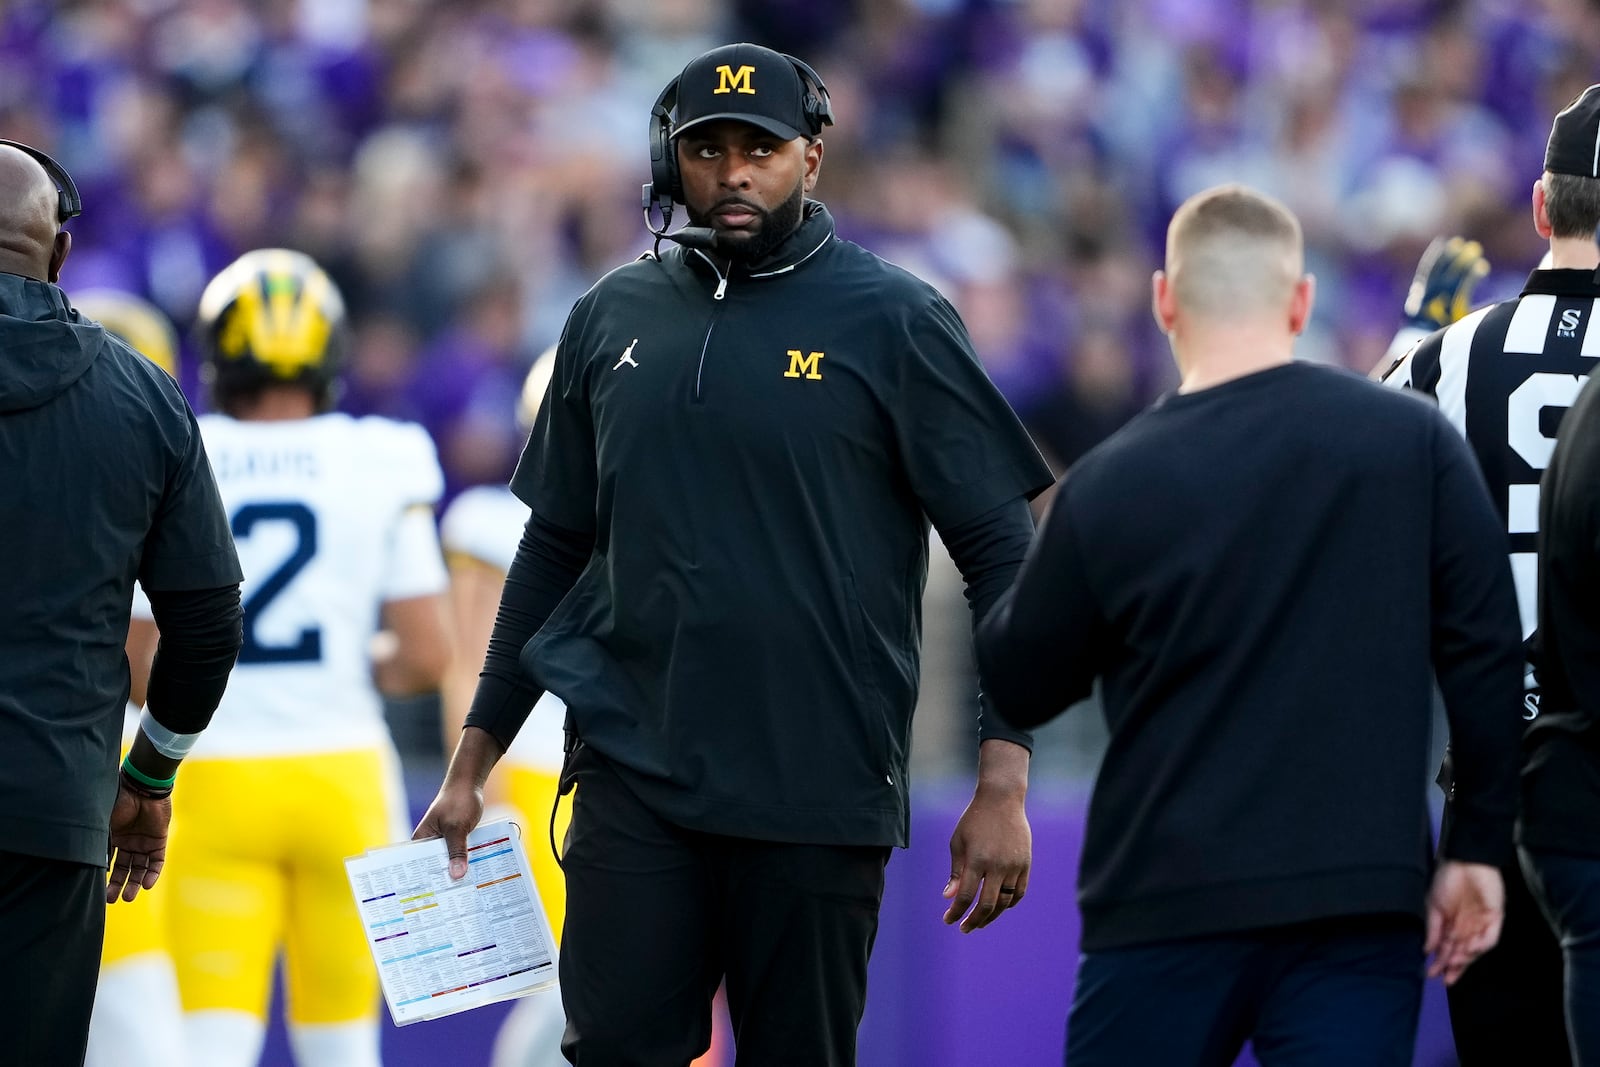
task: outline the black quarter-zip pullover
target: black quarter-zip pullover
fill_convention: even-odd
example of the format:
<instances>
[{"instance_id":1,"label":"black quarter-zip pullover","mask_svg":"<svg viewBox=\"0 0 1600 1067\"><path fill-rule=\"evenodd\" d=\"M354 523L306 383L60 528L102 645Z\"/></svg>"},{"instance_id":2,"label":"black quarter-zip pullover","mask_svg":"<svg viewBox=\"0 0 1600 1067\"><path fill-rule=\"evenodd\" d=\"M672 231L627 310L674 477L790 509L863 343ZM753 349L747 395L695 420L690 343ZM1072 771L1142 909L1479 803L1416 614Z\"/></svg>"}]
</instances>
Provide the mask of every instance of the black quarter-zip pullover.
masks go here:
<instances>
[{"instance_id":1,"label":"black quarter-zip pullover","mask_svg":"<svg viewBox=\"0 0 1600 1067\"><path fill-rule=\"evenodd\" d=\"M828 212L812 201L798 230L764 263L726 268L701 253L678 249L613 270L577 303L563 332L551 385L512 485L541 524L593 538L593 550L575 584L522 652L525 674L567 701L576 733L615 763L634 790L664 817L695 829L757 838L831 844L906 844L908 828L906 766L919 671L921 599L927 568L929 523L948 532L1048 486L1049 470L979 363L955 311L932 287L835 235ZM987 716L979 734L1027 743L1029 737ZM468 723L496 731L497 721L476 705Z\"/></svg>"}]
</instances>

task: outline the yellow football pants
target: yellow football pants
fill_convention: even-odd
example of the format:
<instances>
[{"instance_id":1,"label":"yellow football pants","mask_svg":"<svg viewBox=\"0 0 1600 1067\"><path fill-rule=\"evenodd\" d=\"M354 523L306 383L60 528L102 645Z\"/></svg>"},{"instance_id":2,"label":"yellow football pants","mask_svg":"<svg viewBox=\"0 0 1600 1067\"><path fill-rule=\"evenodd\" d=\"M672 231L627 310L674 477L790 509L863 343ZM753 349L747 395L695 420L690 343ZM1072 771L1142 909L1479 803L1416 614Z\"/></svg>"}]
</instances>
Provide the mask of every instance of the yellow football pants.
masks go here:
<instances>
[{"instance_id":1,"label":"yellow football pants","mask_svg":"<svg viewBox=\"0 0 1600 1067\"><path fill-rule=\"evenodd\" d=\"M393 843L403 832L403 802L393 752L376 749L310 755L185 761L174 795L174 832L162 881L167 900L167 931L185 1011L236 1010L267 1018L275 959L283 950L288 1017L295 1024L343 1023L375 1018L379 1001L378 978L351 893L343 860L373 847Z\"/></svg>"}]
</instances>

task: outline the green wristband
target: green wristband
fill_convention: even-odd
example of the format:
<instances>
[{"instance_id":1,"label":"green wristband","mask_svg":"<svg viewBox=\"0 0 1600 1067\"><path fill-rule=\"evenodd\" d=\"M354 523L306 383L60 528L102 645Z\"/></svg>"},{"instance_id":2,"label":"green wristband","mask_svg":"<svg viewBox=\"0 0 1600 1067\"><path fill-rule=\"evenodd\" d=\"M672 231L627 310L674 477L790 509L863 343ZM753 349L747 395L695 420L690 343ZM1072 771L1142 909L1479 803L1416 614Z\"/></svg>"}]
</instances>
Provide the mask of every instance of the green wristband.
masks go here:
<instances>
[{"instance_id":1,"label":"green wristband","mask_svg":"<svg viewBox=\"0 0 1600 1067\"><path fill-rule=\"evenodd\" d=\"M157 779L145 774L137 769L125 758L121 766L123 772L135 781L151 789L160 790L170 790L174 787L176 776L163 780Z\"/></svg>"}]
</instances>

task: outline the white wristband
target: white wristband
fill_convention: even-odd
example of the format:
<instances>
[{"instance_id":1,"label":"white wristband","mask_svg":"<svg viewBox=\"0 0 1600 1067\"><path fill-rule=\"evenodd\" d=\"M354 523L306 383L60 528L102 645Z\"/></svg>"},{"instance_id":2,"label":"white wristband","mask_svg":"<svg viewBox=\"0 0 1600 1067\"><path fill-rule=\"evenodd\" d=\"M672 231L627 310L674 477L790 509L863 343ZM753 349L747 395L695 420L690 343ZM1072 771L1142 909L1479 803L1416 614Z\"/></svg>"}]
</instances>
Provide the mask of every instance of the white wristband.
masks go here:
<instances>
[{"instance_id":1,"label":"white wristband","mask_svg":"<svg viewBox=\"0 0 1600 1067\"><path fill-rule=\"evenodd\" d=\"M173 732L155 720L147 707L140 715L140 728L159 753L172 759L181 760L187 756L200 735L199 733L182 734Z\"/></svg>"}]
</instances>

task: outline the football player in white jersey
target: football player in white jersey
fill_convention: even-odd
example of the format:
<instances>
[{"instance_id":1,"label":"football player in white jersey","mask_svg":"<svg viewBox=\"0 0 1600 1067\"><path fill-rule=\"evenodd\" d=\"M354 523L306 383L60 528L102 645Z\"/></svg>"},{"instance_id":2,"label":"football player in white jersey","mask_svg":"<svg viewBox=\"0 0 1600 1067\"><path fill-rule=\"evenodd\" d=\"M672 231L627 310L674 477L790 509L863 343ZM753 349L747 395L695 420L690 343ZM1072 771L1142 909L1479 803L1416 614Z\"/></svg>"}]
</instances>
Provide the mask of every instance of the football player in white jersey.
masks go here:
<instances>
[{"instance_id":1,"label":"football player in white jersey","mask_svg":"<svg viewBox=\"0 0 1600 1067\"><path fill-rule=\"evenodd\" d=\"M190 1063L216 1067L256 1064L265 1033L274 963L282 951L291 1044L300 1067L372 1067L379 1063L379 982L348 886L344 858L407 836L398 760L385 723L380 692L404 696L438 689L449 655L446 577L433 510L444 488L434 444L421 426L373 417L357 419L332 411L343 335L344 306L333 282L311 259L295 251L268 249L249 252L212 279L197 315L204 377L215 412L199 419L245 572L243 649L214 725L188 759L170 847L169 936L183 1003Z\"/></svg>"},{"instance_id":2,"label":"football player in white jersey","mask_svg":"<svg viewBox=\"0 0 1600 1067\"><path fill-rule=\"evenodd\" d=\"M466 717L488 643L505 578L530 511L505 485L479 485L461 492L445 512L439 528L450 575L449 597L457 642L442 690L445 752L452 751ZM562 764L565 705L553 693L542 696L489 782L490 804L508 805L524 831L526 851L552 929L559 940L565 909L565 882L550 841L562 838L571 809L555 807ZM567 1062L559 1050L565 1019L558 991L552 990L519 1000L497 1036L491 1067L559 1067ZM553 349L537 358L524 384L517 416L525 429L529 427L553 368Z\"/></svg>"},{"instance_id":3,"label":"football player in white jersey","mask_svg":"<svg viewBox=\"0 0 1600 1067\"><path fill-rule=\"evenodd\" d=\"M175 976L163 929L168 893L142 893L133 900L107 909L100 970L85 1062L88 1067L183 1067L182 1020ZM106 287L73 292L71 300L81 315L99 322L173 377L178 375L178 343L172 326L162 311L133 294ZM124 754L138 729L139 713L144 701L144 675L137 677L138 689L131 694L123 734ZM136 584L135 602L142 605L143 618L150 618L148 603ZM140 655L147 664L154 653L153 641Z\"/></svg>"}]
</instances>

